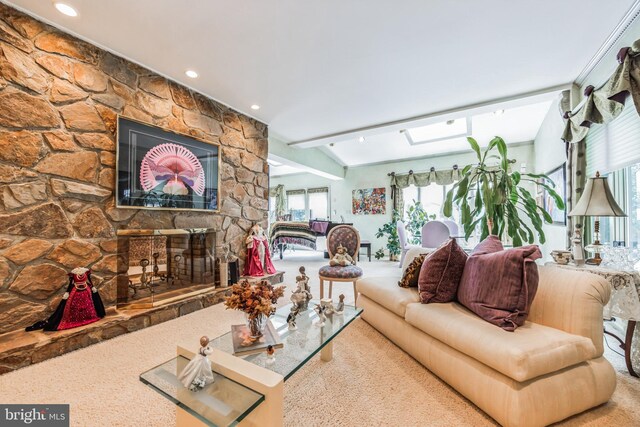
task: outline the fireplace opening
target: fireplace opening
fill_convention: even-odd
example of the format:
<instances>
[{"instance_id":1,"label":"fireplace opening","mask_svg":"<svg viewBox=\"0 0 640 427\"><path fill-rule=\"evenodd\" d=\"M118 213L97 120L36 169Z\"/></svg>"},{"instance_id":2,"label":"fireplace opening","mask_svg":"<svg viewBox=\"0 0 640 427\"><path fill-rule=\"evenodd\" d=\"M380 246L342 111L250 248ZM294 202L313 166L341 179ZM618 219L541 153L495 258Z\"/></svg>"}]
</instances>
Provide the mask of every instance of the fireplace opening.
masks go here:
<instances>
[{"instance_id":1,"label":"fireplace opening","mask_svg":"<svg viewBox=\"0 0 640 427\"><path fill-rule=\"evenodd\" d=\"M217 232L212 229L162 229L158 230L118 230L118 308L146 308L161 305L199 293L206 292L216 287L216 262Z\"/></svg>"}]
</instances>

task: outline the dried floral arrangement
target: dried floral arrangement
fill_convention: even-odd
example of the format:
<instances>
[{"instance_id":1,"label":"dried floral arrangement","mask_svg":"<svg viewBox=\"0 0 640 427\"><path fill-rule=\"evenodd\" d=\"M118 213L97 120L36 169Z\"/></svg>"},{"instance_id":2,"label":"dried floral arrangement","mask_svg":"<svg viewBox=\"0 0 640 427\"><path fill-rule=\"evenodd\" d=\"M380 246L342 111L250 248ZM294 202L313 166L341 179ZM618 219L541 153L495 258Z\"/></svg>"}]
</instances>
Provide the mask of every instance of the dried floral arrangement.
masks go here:
<instances>
[{"instance_id":1,"label":"dried floral arrangement","mask_svg":"<svg viewBox=\"0 0 640 427\"><path fill-rule=\"evenodd\" d=\"M273 287L266 281L262 281L253 285L246 280L243 280L232 286L232 292L230 296L226 297L225 305L227 309L235 309L240 310L247 314L250 319L258 317L261 314L268 316L272 315L276 310L275 305L278 299L284 296L285 286Z\"/></svg>"}]
</instances>

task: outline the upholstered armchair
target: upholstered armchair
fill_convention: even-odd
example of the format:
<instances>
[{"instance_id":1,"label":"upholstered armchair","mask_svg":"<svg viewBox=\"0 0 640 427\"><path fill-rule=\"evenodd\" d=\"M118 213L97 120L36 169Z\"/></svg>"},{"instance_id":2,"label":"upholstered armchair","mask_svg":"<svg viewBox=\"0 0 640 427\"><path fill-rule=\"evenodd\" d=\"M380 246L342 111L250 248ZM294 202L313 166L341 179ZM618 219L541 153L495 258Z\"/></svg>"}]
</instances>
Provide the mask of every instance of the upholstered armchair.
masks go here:
<instances>
[{"instance_id":1,"label":"upholstered armchair","mask_svg":"<svg viewBox=\"0 0 640 427\"><path fill-rule=\"evenodd\" d=\"M354 302L357 297L356 288L356 282L363 274L362 269L356 265L358 252L360 247L360 237L359 233L353 226L347 225L339 225L331 229L327 236L327 250L329 254L329 259L332 260L339 246L346 248L346 253L353 259L354 265L338 266L327 265L320 268L319 273L321 298L324 298L324 282L329 281L329 298L332 298L332 292L333 282L352 282L354 290Z\"/></svg>"}]
</instances>

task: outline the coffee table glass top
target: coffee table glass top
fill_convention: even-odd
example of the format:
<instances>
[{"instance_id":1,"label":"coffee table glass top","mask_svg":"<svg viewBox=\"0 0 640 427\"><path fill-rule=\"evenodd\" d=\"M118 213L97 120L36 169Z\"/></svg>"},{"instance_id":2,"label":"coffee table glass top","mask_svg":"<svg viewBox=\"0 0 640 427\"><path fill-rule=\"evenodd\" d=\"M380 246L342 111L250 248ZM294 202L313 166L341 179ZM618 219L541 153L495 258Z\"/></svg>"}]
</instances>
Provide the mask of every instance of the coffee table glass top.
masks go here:
<instances>
[{"instance_id":1,"label":"coffee table glass top","mask_svg":"<svg viewBox=\"0 0 640 427\"><path fill-rule=\"evenodd\" d=\"M140 380L175 403L182 408L202 421L207 425L214 426L235 426L264 400L264 396L224 376L214 372L215 381L197 392L191 392L178 380L177 376L190 361L182 356L178 356L140 375Z\"/></svg>"},{"instance_id":2,"label":"coffee table glass top","mask_svg":"<svg viewBox=\"0 0 640 427\"><path fill-rule=\"evenodd\" d=\"M270 319L284 345L282 349L276 349L274 363L268 363L266 351L240 357L255 364L283 375L286 380L318 352L357 317L364 310L351 306L345 305L343 314L328 315L324 327L319 327L319 317L313 308L320 301L311 301L307 310L300 313L296 318L297 330L289 331L286 320L290 312L291 304L278 309ZM233 354L233 344L230 332L212 340L210 346L228 353Z\"/></svg>"}]
</instances>

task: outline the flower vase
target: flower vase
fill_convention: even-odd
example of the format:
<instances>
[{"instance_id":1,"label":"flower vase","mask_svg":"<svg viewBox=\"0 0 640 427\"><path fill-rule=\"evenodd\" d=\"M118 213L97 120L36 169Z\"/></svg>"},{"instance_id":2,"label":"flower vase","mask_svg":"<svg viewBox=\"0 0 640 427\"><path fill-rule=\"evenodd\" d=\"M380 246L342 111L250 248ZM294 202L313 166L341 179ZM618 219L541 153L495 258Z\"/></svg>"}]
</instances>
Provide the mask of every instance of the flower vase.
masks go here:
<instances>
[{"instance_id":1,"label":"flower vase","mask_svg":"<svg viewBox=\"0 0 640 427\"><path fill-rule=\"evenodd\" d=\"M252 316L246 313L245 312L246 325L250 332L250 338L256 339L262 337L265 328L267 323L268 317L261 313L256 316Z\"/></svg>"}]
</instances>

